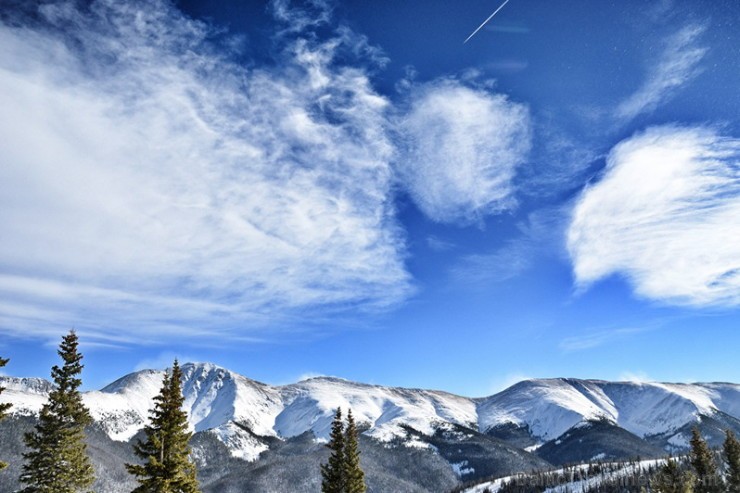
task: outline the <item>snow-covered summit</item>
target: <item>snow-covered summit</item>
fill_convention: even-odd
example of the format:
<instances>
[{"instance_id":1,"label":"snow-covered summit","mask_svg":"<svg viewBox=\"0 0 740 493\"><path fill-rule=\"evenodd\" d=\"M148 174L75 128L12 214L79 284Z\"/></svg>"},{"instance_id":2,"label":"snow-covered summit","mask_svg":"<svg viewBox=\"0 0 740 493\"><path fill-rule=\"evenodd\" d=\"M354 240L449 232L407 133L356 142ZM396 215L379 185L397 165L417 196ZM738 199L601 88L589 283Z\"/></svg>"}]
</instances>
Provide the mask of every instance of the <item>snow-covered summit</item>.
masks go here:
<instances>
[{"instance_id":1,"label":"snow-covered summit","mask_svg":"<svg viewBox=\"0 0 740 493\"><path fill-rule=\"evenodd\" d=\"M42 378L30 377L18 378L20 377L0 377L0 386L4 387L7 392L18 392L28 394L35 394L45 396L53 389L52 383Z\"/></svg>"},{"instance_id":2,"label":"snow-covered summit","mask_svg":"<svg viewBox=\"0 0 740 493\"><path fill-rule=\"evenodd\" d=\"M720 411L736 418L740 417L740 385L727 383L698 384L685 384L629 382L611 382L596 380L558 379L536 379L521 382L489 398L480 399L478 411L480 428L484 431L499 425L509 423L519 426L528 426L533 435L543 440L554 439L570 428L583 421L605 419L641 437L674 431L689 423L697 422L701 416L710 416Z\"/></svg>"},{"instance_id":3,"label":"snow-covered summit","mask_svg":"<svg viewBox=\"0 0 740 493\"><path fill-rule=\"evenodd\" d=\"M606 420L641 437L674 431L705 416L721 413L740 419L740 385L728 383L686 384L619 382L570 379L544 379L526 380L490 397L473 399L439 391L388 387L358 383L334 377L317 377L282 386L273 386L258 382L211 363L182 364L185 405L193 431L213 433L239 457L252 459L268 446L257 437L288 438L310 431L319 439L326 439L335 408L351 409L367 435L382 441L407 438L406 426L427 435L457 425L486 432L502 425L525 427L535 440L542 442L555 439L573 427L589 421ZM152 400L160 389L164 371L142 370L125 376L98 391L86 392L83 397L93 416L112 439L125 441L131 439L147 422ZM28 414L37 413L52 387L46 380L0 377L0 385L7 387L0 400L14 404L13 412Z\"/></svg>"},{"instance_id":4,"label":"snow-covered summit","mask_svg":"<svg viewBox=\"0 0 740 493\"><path fill-rule=\"evenodd\" d=\"M610 419L617 413L612 404L595 382L566 379L535 379L520 382L491 397L480 400L478 409L480 430L485 431L497 426L510 423L520 426L528 426L531 433L543 441L553 439L583 420Z\"/></svg>"},{"instance_id":5,"label":"snow-covered summit","mask_svg":"<svg viewBox=\"0 0 740 493\"><path fill-rule=\"evenodd\" d=\"M0 403L5 402L9 402L14 405L11 409L12 413L22 415L29 415L36 414L45 401L49 393L53 388L52 384L48 381L40 378L24 378L0 376L0 387L6 388L0 396Z\"/></svg>"},{"instance_id":6,"label":"snow-covered summit","mask_svg":"<svg viewBox=\"0 0 740 493\"><path fill-rule=\"evenodd\" d=\"M406 436L402 426L410 426L426 434L432 434L441 423L452 423L471 427L477 422L474 402L470 399L440 392L415 389L406 389L363 384L340 379L320 377L281 387L280 391L285 407L276 420L275 428L281 436L294 436L311 429L317 437L327 438L333 414L337 408L350 409L359 423L368 427L367 434L383 441Z\"/></svg>"}]
</instances>

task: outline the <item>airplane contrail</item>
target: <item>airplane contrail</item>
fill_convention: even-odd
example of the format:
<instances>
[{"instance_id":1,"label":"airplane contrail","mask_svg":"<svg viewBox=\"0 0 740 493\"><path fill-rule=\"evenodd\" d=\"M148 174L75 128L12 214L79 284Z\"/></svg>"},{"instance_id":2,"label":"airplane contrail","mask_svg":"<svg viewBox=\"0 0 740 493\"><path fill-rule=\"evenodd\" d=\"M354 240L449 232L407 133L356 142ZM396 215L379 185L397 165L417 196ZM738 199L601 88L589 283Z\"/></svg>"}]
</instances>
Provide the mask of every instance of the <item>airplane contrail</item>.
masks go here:
<instances>
[{"instance_id":1,"label":"airplane contrail","mask_svg":"<svg viewBox=\"0 0 740 493\"><path fill-rule=\"evenodd\" d=\"M476 34L495 16L509 1L510 0L506 0L478 27L463 43L464 44L466 43Z\"/></svg>"}]
</instances>

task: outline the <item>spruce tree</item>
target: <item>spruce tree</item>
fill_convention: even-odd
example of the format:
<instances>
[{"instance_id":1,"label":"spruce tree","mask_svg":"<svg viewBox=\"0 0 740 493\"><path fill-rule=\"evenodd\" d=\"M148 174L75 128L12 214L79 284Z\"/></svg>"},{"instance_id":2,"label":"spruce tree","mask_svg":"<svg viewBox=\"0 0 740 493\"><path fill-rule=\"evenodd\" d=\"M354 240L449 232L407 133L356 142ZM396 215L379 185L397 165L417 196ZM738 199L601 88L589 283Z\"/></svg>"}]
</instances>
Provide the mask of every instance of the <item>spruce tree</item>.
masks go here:
<instances>
[{"instance_id":1,"label":"spruce tree","mask_svg":"<svg viewBox=\"0 0 740 493\"><path fill-rule=\"evenodd\" d=\"M657 474L655 479L651 484L651 489L657 493L690 493L693 491L694 475L687 471L683 471L678 462L669 458Z\"/></svg>"},{"instance_id":2,"label":"spruce tree","mask_svg":"<svg viewBox=\"0 0 740 493\"><path fill-rule=\"evenodd\" d=\"M740 444L734 434L731 430L727 430L723 448L725 459L727 463L727 477L726 475L727 491L730 493L740 493Z\"/></svg>"},{"instance_id":3,"label":"spruce tree","mask_svg":"<svg viewBox=\"0 0 740 493\"><path fill-rule=\"evenodd\" d=\"M689 457L696 474L695 489L696 493L720 493L723 489L722 480L718 473L713 454L696 426L692 431L691 448Z\"/></svg>"},{"instance_id":4,"label":"spruce tree","mask_svg":"<svg viewBox=\"0 0 740 493\"><path fill-rule=\"evenodd\" d=\"M322 493L345 493L345 484L346 480L345 469L345 435L341 409L342 408L338 408L333 419L330 436L330 440L327 446L331 451L328 463L321 465L322 483Z\"/></svg>"},{"instance_id":5,"label":"spruce tree","mask_svg":"<svg viewBox=\"0 0 740 493\"><path fill-rule=\"evenodd\" d=\"M0 420L4 419L7 415L8 410L13 406L9 403L0 404ZM4 367L8 362L10 360L6 359L0 358L0 368ZM8 465L0 460L0 470L4 469ZM0 385L0 395L6 389Z\"/></svg>"},{"instance_id":6,"label":"spruce tree","mask_svg":"<svg viewBox=\"0 0 740 493\"><path fill-rule=\"evenodd\" d=\"M358 430L350 408L347 417L347 425L345 433L344 470L346 476L345 493L365 493L367 489L364 478L364 473L361 468L360 463L359 437Z\"/></svg>"},{"instance_id":7,"label":"spruce tree","mask_svg":"<svg viewBox=\"0 0 740 493\"><path fill-rule=\"evenodd\" d=\"M62 366L54 366L51 371L54 387L40 412L39 419L34 431L25 435L25 443L29 450L24 456L26 460L20 480L27 485L21 492L26 493L75 493L88 490L94 480L94 471L87 453L87 446L85 442L85 427L92 422L88 409L84 406L79 388L81 384L80 374L83 368L81 361L83 357L78 351L78 339L75 332L71 330L62 340L58 353L64 362Z\"/></svg>"},{"instance_id":8,"label":"spruce tree","mask_svg":"<svg viewBox=\"0 0 740 493\"><path fill-rule=\"evenodd\" d=\"M200 493L196 475L196 467L189 455L189 441L192 435L188 430L187 413L182 410L184 399L181 388L182 373L176 359L170 372L165 374L160 392L154 399L155 405L150 411L150 424L144 428L145 441L139 441L134 447L135 454L143 460L143 464L126 464L128 471L137 477L139 485L132 493Z\"/></svg>"}]
</instances>

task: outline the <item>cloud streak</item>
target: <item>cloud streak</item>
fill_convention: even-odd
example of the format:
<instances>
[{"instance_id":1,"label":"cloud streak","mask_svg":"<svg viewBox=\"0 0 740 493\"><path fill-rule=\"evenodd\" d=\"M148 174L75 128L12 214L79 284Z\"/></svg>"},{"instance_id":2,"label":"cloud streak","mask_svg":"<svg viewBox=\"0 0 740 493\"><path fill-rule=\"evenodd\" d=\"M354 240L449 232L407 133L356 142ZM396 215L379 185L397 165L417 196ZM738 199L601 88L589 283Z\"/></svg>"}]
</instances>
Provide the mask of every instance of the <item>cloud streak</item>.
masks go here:
<instances>
[{"instance_id":1,"label":"cloud streak","mask_svg":"<svg viewBox=\"0 0 740 493\"><path fill-rule=\"evenodd\" d=\"M166 1L145 3L96 0L84 11L67 2L44 3L32 23L20 13L0 25L0 156L0 222L4 231L0 252L0 324L5 332L47 336L72 326L105 340L141 341L221 335L235 338L312 310L375 309L395 305L410 294L410 280L403 263L405 245L391 202L393 145L386 130L388 101L372 89L366 69L336 62L337 57L376 60L364 39L345 29L323 42L309 36L282 40L284 50L276 67L246 69L230 61L229 49L216 43L210 26L184 16ZM287 24L296 20L285 2L275 3L276 16Z\"/></svg>"},{"instance_id":2,"label":"cloud streak","mask_svg":"<svg viewBox=\"0 0 740 493\"><path fill-rule=\"evenodd\" d=\"M613 274L623 275L633 286L637 294L643 297L679 305L704 306L717 305L740 306L740 214L740 139L724 136L711 128L663 126L651 128L620 143L609 154L603 178L583 192L574 209L567 240L577 283L582 287Z\"/></svg>"},{"instance_id":3,"label":"cloud streak","mask_svg":"<svg viewBox=\"0 0 740 493\"><path fill-rule=\"evenodd\" d=\"M634 93L619 104L616 110L616 116L622 120L630 120L643 113L649 113L656 109L659 105L674 95L676 91L697 76L700 72L699 64L707 52L707 48L699 46L699 40L707 28L701 25L690 25L685 27L666 40L665 48L650 74L641 87Z\"/></svg>"},{"instance_id":4,"label":"cloud streak","mask_svg":"<svg viewBox=\"0 0 740 493\"><path fill-rule=\"evenodd\" d=\"M653 330L653 327L635 327L633 328L624 328L600 331L576 336L568 337L562 340L559 345L560 349L566 352L573 352L591 349L621 340L646 331Z\"/></svg>"}]
</instances>

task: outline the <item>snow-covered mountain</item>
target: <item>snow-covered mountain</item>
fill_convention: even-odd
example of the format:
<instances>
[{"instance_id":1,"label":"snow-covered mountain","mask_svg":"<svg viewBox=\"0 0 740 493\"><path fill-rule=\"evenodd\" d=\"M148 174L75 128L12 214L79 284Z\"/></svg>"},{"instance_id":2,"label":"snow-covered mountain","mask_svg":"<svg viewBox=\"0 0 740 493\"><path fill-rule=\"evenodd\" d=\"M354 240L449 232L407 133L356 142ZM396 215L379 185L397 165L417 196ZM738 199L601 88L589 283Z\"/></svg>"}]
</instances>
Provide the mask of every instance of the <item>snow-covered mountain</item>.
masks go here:
<instances>
[{"instance_id":1,"label":"snow-covered mountain","mask_svg":"<svg viewBox=\"0 0 740 493\"><path fill-rule=\"evenodd\" d=\"M496 430L505 427L523 429L538 444L555 440L574 428L593 421L608 422L641 438L662 435L668 443L680 446L687 426L708 419L740 424L740 385L727 383L691 384L639 383L567 379L544 379L523 381L493 396L474 399L437 391L385 387L358 383L336 378L319 377L284 386L272 386L257 382L213 364L183 364L185 405L193 431L211 433L227 446L233 456L251 462L270 446L268 438L284 439L310 432L319 440L326 439L333 413L337 407L351 408L356 418L365 428L364 434L383 443L399 443L411 447L431 447L418 439L442 431L465 429L495 435ZM95 419L112 440L128 441L145 425L153 397L159 392L163 371L144 370L127 375L100 390L84 393L84 400ZM51 387L49 383L40 379L0 377L0 385L7 387L0 400L13 403L12 413L29 415L37 414Z\"/></svg>"},{"instance_id":2,"label":"snow-covered mountain","mask_svg":"<svg viewBox=\"0 0 740 493\"><path fill-rule=\"evenodd\" d=\"M478 413L480 430L487 431L506 424L527 428L534 438L544 441L556 439L573 427L583 422L605 420L643 438L664 434L669 441L687 425L699 423L703 417L720 417L722 421L737 419L740 415L740 385L728 383L671 384L665 383L610 382L594 380L560 379L537 379L520 382L498 394L479 401Z\"/></svg>"},{"instance_id":3,"label":"snow-covered mountain","mask_svg":"<svg viewBox=\"0 0 740 493\"><path fill-rule=\"evenodd\" d=\"M408 436L402 426L409 426L428 436L444 425L456 424L471 428L477 428L476 402L470 399L442 392L393 388L360 384L337 378L319 377L280 387L266 385L212 364L190 364L183 364L185 405L193 431L211 431L228 446L234 455L249 460L253 459L267 447L256 437L295 437L310 430L319 440L327 438L333 414L337 407L352 409L359 423L368 427L366 434L383 442ZM144 370L127 375L98 391L85 392L82 397L94 418L113 440L128 441L145 425L153 398L159 392L164 371ZM52 385L44 380L0 377L1 384L7 388L0 400L13 403L12 412L25 415L38 413Z\"/></svg>"}]
</instances>

